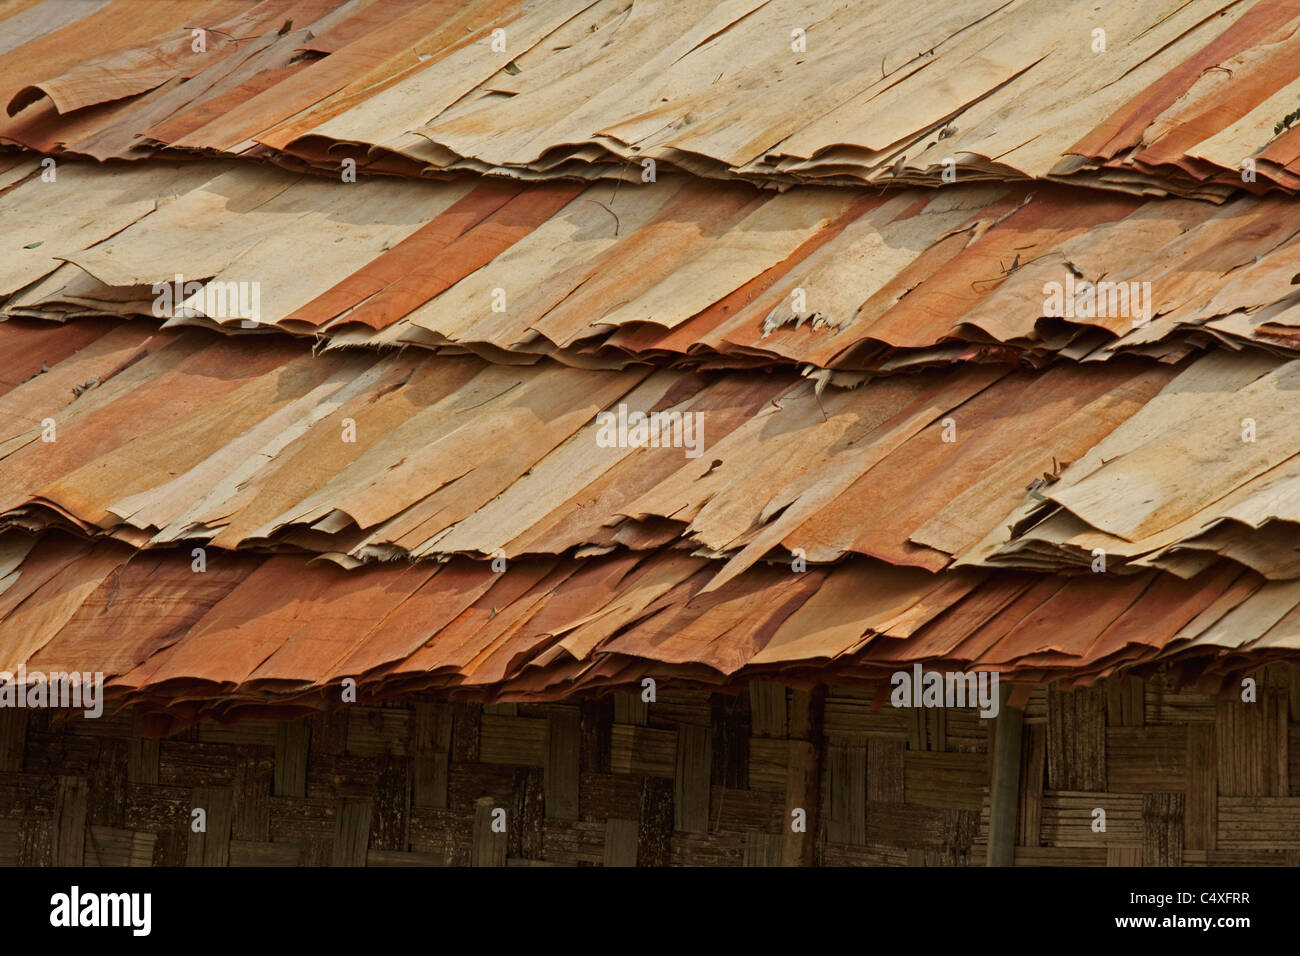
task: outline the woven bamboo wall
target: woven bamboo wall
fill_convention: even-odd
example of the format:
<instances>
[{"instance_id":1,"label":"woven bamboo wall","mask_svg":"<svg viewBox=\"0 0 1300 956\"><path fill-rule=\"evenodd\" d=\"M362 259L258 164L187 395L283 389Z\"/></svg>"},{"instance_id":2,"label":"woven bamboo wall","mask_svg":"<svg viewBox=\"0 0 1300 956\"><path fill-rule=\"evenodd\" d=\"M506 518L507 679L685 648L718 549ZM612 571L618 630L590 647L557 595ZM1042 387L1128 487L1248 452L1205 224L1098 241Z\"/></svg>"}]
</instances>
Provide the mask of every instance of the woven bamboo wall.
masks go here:
<instances>
[{"instance_id":1,"label":"woven bamboo wall","mask_svg":"<svg viewBox=\"0 0 1300 956\"><path fill-rule=\"evenodd\" d=\"M1300 715L1300 668L1273 664L1252 676L1257 683L1256 701L1222 700L1192 692L1178 692L1161 680L1112 679L1096 687L1063 694L1051 688L1032 701L1027 713L1022 755L1016 862L1020 865L1300 865L1300 728L1293 723ZM1094 810L1106 811L1106 832L1093 830Z\"/></svg>"},{"instance_id":2,"label":"woven bamboo wall","mask_svg":"<svg viewBox=\"0 0 1300 956\"><path fill-rule=\"evenodd\" d=\"M758 865L799 864L978 865L984 863L992 723L970 710L872 710L871 692L835 689L810 693L757 683L740 696L660 689L654 704L627 693L564 704L485 705L424 699L381 706L356 705L296 722L203 723L163 740L142 735L139 714L59 721L44 711L0 710L0 865L194 865ZM1074 693L1037 690L1026 708L1016 863L1115 864L1300 863L1300 754L1288 754L1300 680L1281 667L1262 676L1257 704L1225 703L1128 678ZM791 832L795 808L807 810L808 834ZM1107 832L1093 831L1093 809L1106 810ZM206 832L191 831L195 807L206 812Z\"/></svg>"}]
</instances>

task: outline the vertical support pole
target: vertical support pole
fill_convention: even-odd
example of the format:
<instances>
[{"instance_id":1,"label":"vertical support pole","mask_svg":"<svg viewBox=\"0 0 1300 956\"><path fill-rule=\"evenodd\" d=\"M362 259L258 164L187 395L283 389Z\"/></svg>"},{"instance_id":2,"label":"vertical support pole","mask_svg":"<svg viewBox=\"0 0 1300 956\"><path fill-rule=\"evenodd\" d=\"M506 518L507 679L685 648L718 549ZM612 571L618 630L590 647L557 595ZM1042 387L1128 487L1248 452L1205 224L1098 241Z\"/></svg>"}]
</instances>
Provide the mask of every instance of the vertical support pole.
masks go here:
<instances>
[{"instance_id":1,"label":"vertical support pole","mask_svg":"<svg viewBox=\"0 0 1300 956\"><path fill-rule=\"evenodd\" d=\"M781 866L815 866L824 741L824 709L825 687L819 685L811 691L791 691L788 715L788 762L783 841L781 851ZM804 828L800 833L792 829L795 809L803 811Z\"/></svg>"},{"instance_id":2,"label":"vertical support pole","mask_svg":"<svg viewBox=\"0 0 1300 956\"><path fill-rule=\"evenodd\" d=\"M1016 834L1017 813L1024 712L1008 705L1011 687L1000 681L1000 701L998 715L995 719L992 771L990 787L990 818L986 866L1013 866Z\"/></svg>"}]
</instances>

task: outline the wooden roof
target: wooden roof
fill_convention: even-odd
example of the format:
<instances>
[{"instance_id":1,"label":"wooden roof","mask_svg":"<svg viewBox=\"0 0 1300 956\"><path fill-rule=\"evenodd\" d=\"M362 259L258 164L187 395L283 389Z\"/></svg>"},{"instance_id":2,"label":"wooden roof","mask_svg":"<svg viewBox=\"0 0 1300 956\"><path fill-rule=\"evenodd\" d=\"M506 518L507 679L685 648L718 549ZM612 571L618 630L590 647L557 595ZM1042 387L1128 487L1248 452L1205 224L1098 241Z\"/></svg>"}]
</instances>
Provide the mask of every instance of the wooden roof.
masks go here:
<instances>
[{"instance_id":1,"label":"wooden roof","mask_svg":"<svg viewBox=\"0 0 1300 956\"><path fill-rule=\"evenodd\" d=\"M158 707L318 706L345 675L376 697L426 689L497 699L552 699L655 677L727 689L749 680L874 682L915 663L998 670L1020 685L1163 667L1212 683L1297 648L1300 432L1293 422L1300 243L1284 105L1298 10L1281 3L1117 3L1096 53L1090 6L972 3L835 7L782 0L719 3L336 0L19 2L0 10L0 180L0 668L104 670L118 699ZM605 414L685 415L698 424L698 448L602 441ZM1101 289L1125 290L1123 310L1052 306L1052 287ZM255 287L256 317L216 310L204 293ZM1257 178L1242 178L1236 154L1253 156Z\"/></svg>"}]
</instances>

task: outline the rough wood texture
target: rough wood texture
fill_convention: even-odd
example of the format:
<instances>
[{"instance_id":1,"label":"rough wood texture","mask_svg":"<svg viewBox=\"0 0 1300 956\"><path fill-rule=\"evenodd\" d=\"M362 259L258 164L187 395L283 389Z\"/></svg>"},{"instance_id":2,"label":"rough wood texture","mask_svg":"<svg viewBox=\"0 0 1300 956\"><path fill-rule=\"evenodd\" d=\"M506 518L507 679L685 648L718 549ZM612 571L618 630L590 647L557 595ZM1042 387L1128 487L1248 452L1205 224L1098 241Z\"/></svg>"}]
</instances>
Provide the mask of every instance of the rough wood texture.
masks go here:
<instances>
[{"instance_id":1,"label":"rough wood texture","mask_svg":"<svg viewBox=\"0 0 1300 956\"><path fill-rule=\"evenodd\" d=\"M989 799L990 803L986 863L991 866L1013 866L1017 835L1017 817L1022 808L1019 797L1023 790L1021 763L1024 732L1024 711L1009 705L1010 696L1009 689L1004 686L1001 691L1001 706L995 724Z\"/></svg>"},{"instance_id":2,"label":"rough wood texture","mask_svg":"<svg viewBox=\"0 0 1300 956\"><path fill-rule=\"evenodd\" d=\"M0 865L611 865L983 865L987 857L990 723L964 709L932 715L873 706L872 693L858 689L794 690L770 683L736 697L660 686L654 703L629 695L545 704L482 705L426 698L351 707L291 722L202 723L162 740L142 734L152 723L135 712L62 722L47 711L0 712ZM1026 704L1015 822L1014 865L1296 865L1300 857L1300 788L1292 670L1274 667L1259 675L1259 703L1213 701L1155 679L1069 692L1035 692ZM791 831L793 809L805 810L806 832ZM206 810L205 831L192 830L194 809Z\"/></svg>"},{"instance_id":3,"label":"rough wood texture","mask_svg":"<svg viewBox=\"0 0 1300 956\"><path fill-rule=\"evenodd\" d=\"M1082 688L1072 691L1063 691L1051 686L1048 693L1048 726L1047 759L1048 787L1055 789L1086 790L1106 790L1106 725L1107 705L1105 687Z\"/></svg>"}]
</instances>

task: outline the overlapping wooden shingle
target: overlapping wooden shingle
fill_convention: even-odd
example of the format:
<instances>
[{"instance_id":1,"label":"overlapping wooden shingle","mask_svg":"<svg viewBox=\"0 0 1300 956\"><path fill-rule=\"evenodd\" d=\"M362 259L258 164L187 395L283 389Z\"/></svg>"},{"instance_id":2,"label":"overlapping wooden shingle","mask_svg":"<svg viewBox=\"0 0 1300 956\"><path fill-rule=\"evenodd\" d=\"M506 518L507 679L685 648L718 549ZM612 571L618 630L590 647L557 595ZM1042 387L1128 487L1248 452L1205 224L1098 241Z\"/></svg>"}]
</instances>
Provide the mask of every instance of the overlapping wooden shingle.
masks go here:
<instances>
[{"instance_id":1,"label":"overlapping wooden shingle","mask_svg":"<svg viewBox=\"0 0 1300 956\"><path fill-rule=\"evenodd\" d=\"M1289 126L1291 88L1286 71L1297 13L1289 3L1165 2L1042 5L965 0L936 9L903 2L878 3L869 12L799 0L745 0L702 6L645 0L480 0L466 5L385 0L263 0L253 5L221 2L81 4L50 0L0 20L2 142L102 159L147 157L160 148L270 158L282 164L335 171L344 157L377 172L416 176L468 171L527 179L641 177L647 162L704 176L780 186L796 183L940 185L954 172L966 179L1066 178L1114 189L1221 199L1239 187L1242 160L1258 160L1250 189L1296 189Z\"/></svg>"}]
</instances>

